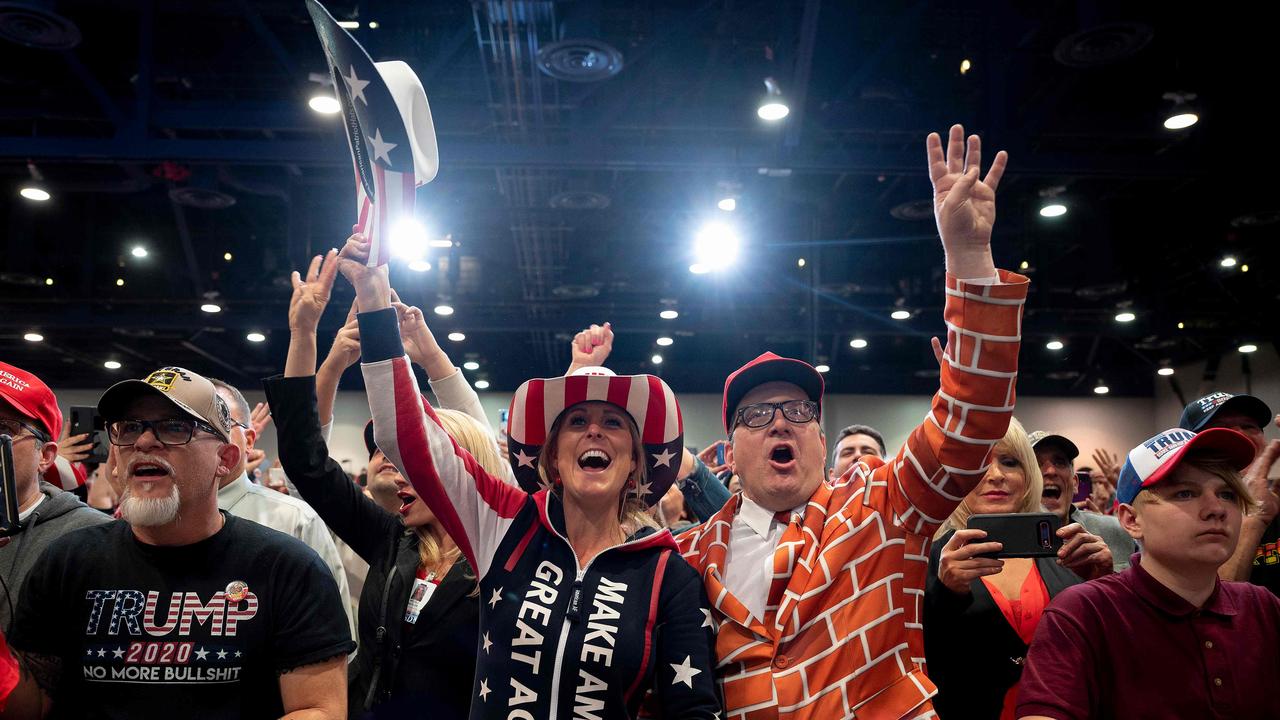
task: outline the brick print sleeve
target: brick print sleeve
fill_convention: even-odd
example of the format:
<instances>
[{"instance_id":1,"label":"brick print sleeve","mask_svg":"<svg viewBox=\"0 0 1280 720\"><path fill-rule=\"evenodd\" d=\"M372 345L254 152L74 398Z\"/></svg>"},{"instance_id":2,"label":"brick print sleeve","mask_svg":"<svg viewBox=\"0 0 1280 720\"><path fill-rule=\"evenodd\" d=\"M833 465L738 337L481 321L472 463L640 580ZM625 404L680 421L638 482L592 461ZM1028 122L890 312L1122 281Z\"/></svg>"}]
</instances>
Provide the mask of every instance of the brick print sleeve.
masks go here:
<instances>
[{"instance_id":1,"label":"brick print sleeve","mask_svg":"<svg viewBox=\"0 0 1280 720\"><path fill-rule=\"evenodd\" d=\"M488 573L496 548L529 495L485 471L466 450L458 446L440 424L431 406L422 397L409 361L404 354L394 308L358 314L362 344L362 370L373 420L376 445L413 485L421 500L431 508L481 579Z\"/></svg>"},{"instance_id":2,"label":"brick print sleeve","mask_svg":"<svg viewBox=\"0 0 1280 720\"><path fill-rule=\"evenodd\" d=\"M1021 275L999 270L999 284L975 284L947 276L944 317L947 328L947 350L941 369L941 382L926 420L912 432L898 456L872 474L871 483L887 482L887 494L870 493L869 503L885 497L891 507L877 508L894 519L894 524L916 535L931 535L984 475L992 446L1004 436L1013 413L1023 307L1029 282Z\"/></svg>"}]
</instances>

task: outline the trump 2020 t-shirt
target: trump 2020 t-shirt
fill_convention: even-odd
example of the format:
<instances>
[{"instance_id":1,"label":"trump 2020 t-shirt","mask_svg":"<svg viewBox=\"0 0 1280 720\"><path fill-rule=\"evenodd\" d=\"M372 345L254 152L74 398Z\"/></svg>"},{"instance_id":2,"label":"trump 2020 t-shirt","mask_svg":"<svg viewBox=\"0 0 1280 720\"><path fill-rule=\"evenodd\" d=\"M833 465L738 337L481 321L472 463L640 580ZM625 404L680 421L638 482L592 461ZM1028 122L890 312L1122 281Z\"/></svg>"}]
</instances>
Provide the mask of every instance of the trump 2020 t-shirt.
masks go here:
<instances>
[{"instance_id":1,"label":"trump 2020 t-shirt","mask_svg":"<svg viewBox=\"0 0 1280 720\"><path fill-rule=\"evenodd\" d=\"M164 547L142 544L123 521L72 531L48 548L25 582L10 643L20 651L60 657L63 675L54 696L53 717L131 718L150 717L232 718L277 717L283 714L278 682L281 672L348 654L354 647L335 580L313 550L292 537L224 513L225 525L211 537L188 546Z\"/></svg>"}]
</instances>

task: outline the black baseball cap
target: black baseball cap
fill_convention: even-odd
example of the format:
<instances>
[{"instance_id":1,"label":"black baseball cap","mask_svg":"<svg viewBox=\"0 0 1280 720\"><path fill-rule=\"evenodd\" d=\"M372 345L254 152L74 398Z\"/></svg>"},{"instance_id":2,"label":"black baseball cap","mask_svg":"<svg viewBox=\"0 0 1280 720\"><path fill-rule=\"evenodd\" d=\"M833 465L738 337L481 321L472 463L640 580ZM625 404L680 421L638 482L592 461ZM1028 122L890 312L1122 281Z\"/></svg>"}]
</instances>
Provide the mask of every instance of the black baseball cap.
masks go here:
<instances>
[{"instance_id":1,"label":"black baseball cap","mask_svg":"<svg viewBox=\"0 0 1280 720\"><path fill-rule=\"evenodd\" d=\"M1245 415L1256 421L1260 428L1266 428L1272 417L1271 409L1262 401L1254 396L1241 394L1237 395L1219 391L1212 393L1192 402L1185 407L1179 422L1179 427L1198 432L1207 426L1218 412L1228 407Z\"/></svg>"}]
</instances>

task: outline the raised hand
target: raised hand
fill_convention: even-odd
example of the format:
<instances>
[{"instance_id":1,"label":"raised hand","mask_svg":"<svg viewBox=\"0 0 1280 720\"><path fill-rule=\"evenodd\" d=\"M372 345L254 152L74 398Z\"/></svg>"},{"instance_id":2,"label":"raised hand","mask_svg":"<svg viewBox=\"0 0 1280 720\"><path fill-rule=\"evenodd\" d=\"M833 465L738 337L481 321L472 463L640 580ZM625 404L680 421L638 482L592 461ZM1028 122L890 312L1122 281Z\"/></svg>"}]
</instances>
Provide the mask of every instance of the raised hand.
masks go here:
<instances>
[{"instance_id":1,"label":"raised hand","mask_svg":"<svg viewBox=\"0 0 1280 720\"><path fill-rule=\"evenodd\" d=\"M1270 471L1280 457L1280 440L1271 439L1244 473L1245 484L1253 498L1258 504L1258 508L1250 515L1269 525L1280 510L1280 496L1276 482L1268 478Z\"/></svg>"},{"instance_id":2,"label":"raised hand","mask_svg":"<svg viewBox=\"0 0 1280 720\"><path fill-rule=\"evenodd\" d=\"M426 322L424 314L420 308L402 303L396 299L392 304L397 310L402 340L407 354L413 362L425 367L427 357L443 352Z\"/></svg>"},{"instance_id":3,"label":"raised hand","mask_svg":"<svg viewBox=\"0 0 1280 720\"><path fill-rule=\"evenodd\" d=\"M571 371L582 367L603 366L611 352L614 336L610 323L606 322L603 326L594 324L575 335L572 344L572 354Z\"/></svg>"},{"instance_id":4,"label":"raised hand","mask_svg":"<svg viewBox=\"0 0 1280 720\"><path fill-rule=\"evenodd\" d=\"M980 138L976 135L969 136L966 147L963 127L957 123L951 127L945 153L938 133L929 133L926 145L930 177L933 185L936 223L947 257L948 272L961 278L994 277L994 267L990 259L990 243L996 214L995 193L1009 158L1005 151L998 152L985 178L979 179L982 155Z\"/></svg>"},{"instance_id":5,"label":"raised hand","mask_svg":"<svg viewBox=\"0 0 1280 720\"><path fill-rule=\"evenodd\" d=\"M344 324L335 337L328 354L323 362L324 366L339 374L359 360L360 355L360 341L358 321L356 317L358 310L357 302L353 301Z\"/></svg>"},{"instance_id":6,"label":"raised hand","mask_svg":"<svg viewBox=\"0 0 1280 720\"><path fill-rule=\"evenodd\" d=\"M938 573L939 580L952 592L958 594L970 594L970 583L979 578L1000 573L1003 568L1003 559L976 557L981 554L997 552L1004 546L1000 542L973 542L986 537L986 532L978 529L962 529L956 531L944 546L941 552Z\"/></svg>"},{"instance_id":7,"label":"raised hand","mask_svg":"<svg viewBox=\"0 0 1280 720\"><path fill-rule=\"evenodd\" d=\"M387 265L370 268L366 264L370 250L370 243L363 234L357 233L353 231L338 256L338 270L355 288L362 311L371 311L383 309L390 306L390 290Z\"/></svg>"},{"instance_id":8,"label":"raised hand","mask_svg":"<svg viewBox=\"0 0 1280 720\"><path fill-rule=\"evenodd\" d=\"M301 332L314 333L331 296L334 279L338 270L338 250L331 250L324 256L314 256L304 279L296 270L291 276L293 290L288 313L290 332Z\"/></svg>"},{"instance_id":9,"label":"raised hand","mask_svg":"<svg viewBox=\"0 0 1280 720\"><path fill-rule=\"evenodd\" d=\"M714 475L718 475L724 470L730 468L727 463L718 462L717 453L717 448L721 446L728 446L727 440L718 440L702 450L698 455L698 459L702 461Z\"/></svg>"},{"instance_id":10,"label":"raised hand","mask_svg":"<svg viewBox=\"0 0 1280 720\"><path fill-rule=\"evenodd\" d=\"M1120 457L1111 453L1105 449L1098 449L1093 453L1092 457L1100 472L1105 476L1108 483L1114 488L1118 483L1120 468Z\"/></svg>"},{"instance_id":11,"label":"raised hand","mask_svg":"<svg viewBox=\"0 0 1280 720\"><path fill-rule=\"evenodd\" d=\"M94 443L91 433L78 434L74 436L68 435L68 426L64 426L63 435L58 442L58 454L69 462L83 461L91 455Z\"/></svg>"},{"instance_id":12,"label":"raised hand","mask_svg":"<svg viewBox=\"0 0 1280 720\"><path fill-rule=\"evenodd\" d=\"M255 436L260 437L265 429L271 422L271 415L269 406L265 403L259 402L253 408L250 415L250 426L255 433Z\"/></svg>"}]
</instances>

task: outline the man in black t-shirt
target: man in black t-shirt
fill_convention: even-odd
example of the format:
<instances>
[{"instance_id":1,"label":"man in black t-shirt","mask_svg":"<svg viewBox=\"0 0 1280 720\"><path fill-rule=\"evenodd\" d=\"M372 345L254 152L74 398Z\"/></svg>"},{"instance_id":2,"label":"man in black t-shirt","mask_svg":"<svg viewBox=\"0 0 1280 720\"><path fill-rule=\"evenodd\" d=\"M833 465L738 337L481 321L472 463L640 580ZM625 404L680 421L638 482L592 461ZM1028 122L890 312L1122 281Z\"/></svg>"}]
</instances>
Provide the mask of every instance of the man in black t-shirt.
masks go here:
<instances>
[{"instance_id":1,"label":"man in black t-shirt","mask_svg":"<svg viewBox=\"0 0 1280 720\"><path fill-rule=\"evenodd\" d=\"M218 510L215 497L220 480L238 465L239 448L228 440L232 422L226 405L206 378L173 366L111 387L99 402L125 486L119 509L125 521L77 531L47 550L26 580L11 640L23 669L23 680L9 701L9 716L96 717L310 717L341 718L346 716L346 655L353 649L342 601L331 573L315 553L298 540Z\"/></svg>"}]
</instances>

